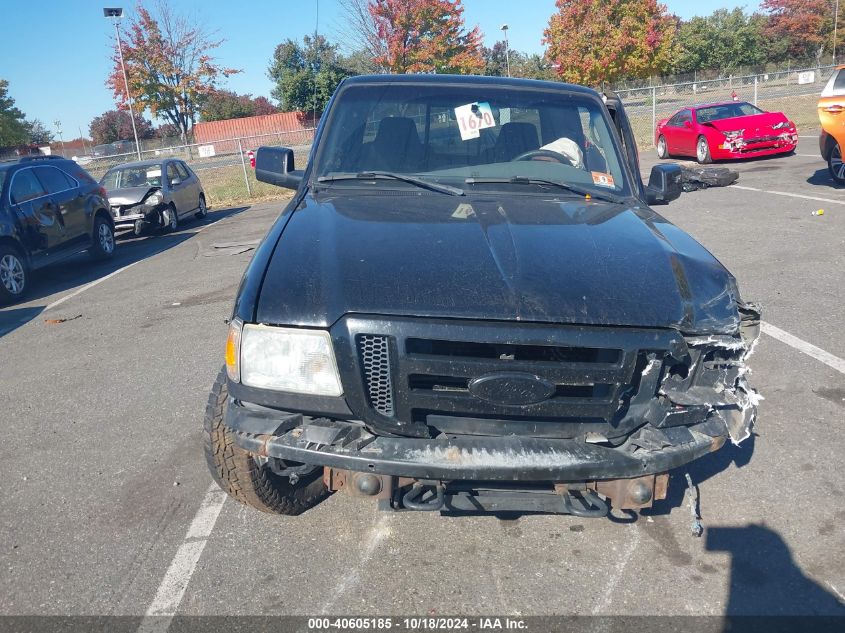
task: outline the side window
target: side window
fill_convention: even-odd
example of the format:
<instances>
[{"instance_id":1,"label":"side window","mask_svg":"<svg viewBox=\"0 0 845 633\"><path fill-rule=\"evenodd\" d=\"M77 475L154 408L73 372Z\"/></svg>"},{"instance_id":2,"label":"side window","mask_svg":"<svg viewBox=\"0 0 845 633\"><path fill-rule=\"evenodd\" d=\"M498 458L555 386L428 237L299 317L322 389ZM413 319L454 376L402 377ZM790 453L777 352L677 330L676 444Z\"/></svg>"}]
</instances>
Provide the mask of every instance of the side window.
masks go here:
<instances>
[{"instance_id":1,"label":"side window","mask_svg":"<svg viewBox=\"0 0 845 633\"><path fill-rule=\"evenodd\" d=\"M32 169L25 169L15 173L11 184L10 195L12 203L18 204L46 195L46 191L34 174Z\"/></svg>"},{"instance_id":2,"label":"side window","mask_svg":"<svg viewBox=\"0 0 845 633\"><path fill-rule=\"evenodd\" d=\"M668 126L673 127L679 127L681 124L680 119L681 121L682 112L678 112L673 116L670 119L667 123Z\"/></svg>"},{"instance_id":3,"label":"side window","mask_svg":"<svg viewBox=\"0 0 845 633\"><path fill-rule=\"evenodd\" d=\"M180 179L175 167L175 163L170 162L172 163L168 163L167 170L167 178L170 185L174 184L174 180Z\"/></svg>"},{"instance_id":4,"label":"side window","mask_svg":"<svg viewBox=\"0 0 845 633\"><path fill-rule=\"evenodd\" d=\"M687 122L692 122L692 115L690 110L685 110L680 113L680 117L678 125L683 126Z\"/></svg>"},{"instance_id":5,"label":"side window","mask_svg":"<svg viewBox=\"0 0 845 633\"><path fill-rule=\"evenodd\" d=\"M836 75L832 87L834 96L845 95L845 69L840 69Z\"/></svg>"},{"instance_id":6,"label":"side window","mask_svg":"<svg viewBox=\"0 0 845 633\"><path fill-rule=\"evenodd\" d=\"M43 166L34 168L37 176L46 189L48 193L52 194L61 192L76 188L76 183L62 171L54 167Z\"/></svg>"},{"instance_id":7,"label":"side window","mask_svg":"<svg viewBox=\"0 0 845 633\"><path fill-rule=\"evenodd\" d=\"M176 166L176 170L178 174L182 181L187 180L190 176L188 171L185 165L180 162L178 162L173 164L177 165Z\"/></svg>"}]
</instances>

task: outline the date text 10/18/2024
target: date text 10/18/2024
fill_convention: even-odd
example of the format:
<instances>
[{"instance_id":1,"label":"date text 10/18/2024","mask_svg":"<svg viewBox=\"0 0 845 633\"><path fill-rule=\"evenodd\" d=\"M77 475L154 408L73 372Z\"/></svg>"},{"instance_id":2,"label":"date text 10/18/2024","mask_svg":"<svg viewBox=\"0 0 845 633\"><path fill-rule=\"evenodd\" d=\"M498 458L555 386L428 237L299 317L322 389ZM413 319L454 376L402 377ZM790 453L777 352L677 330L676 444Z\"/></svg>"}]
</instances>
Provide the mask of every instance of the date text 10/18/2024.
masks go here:
<instances>
[{"instance_id":1,"label":"date text 10/18/2024","mask_svg":"<svg viewBox=\"0 0 845 633\"><path fill-rule=\"evenodd\" d=\"M487 617L470 618L460 617L453 618L447 617L378 617L324 618L308 618L308 631L374 631L385 630L408 631L452 631L475 630L515 630L528 631L528 626L524 620L511 618Z\"/></svg>"}]
</instances>

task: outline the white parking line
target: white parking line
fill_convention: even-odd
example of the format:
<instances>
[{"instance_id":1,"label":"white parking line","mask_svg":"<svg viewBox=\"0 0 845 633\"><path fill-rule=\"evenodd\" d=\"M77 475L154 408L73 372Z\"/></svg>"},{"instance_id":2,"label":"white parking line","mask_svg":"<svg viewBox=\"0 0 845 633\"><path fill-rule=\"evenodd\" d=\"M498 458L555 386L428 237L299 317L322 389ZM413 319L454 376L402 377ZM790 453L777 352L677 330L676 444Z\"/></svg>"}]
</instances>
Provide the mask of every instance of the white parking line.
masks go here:
<instances>
[{"instance_id":1,"label":"white parking line","mask_svg":"<svg viewBox=\"0 0 845 633\"><path fill-rule=\"evenodd\" d=\"M193 519L163 578L137 632L149 633L166 631L182 600L185 592L209 537L216 523L227 496L216 484L212 483L205 495L199 509Z\"/></svg>"},{"instance_id":2,"label":"white parking line","mask_svg":"<svg viewBox=\"0 0 845 633\"><path fill-rule=\"evenodd\" d=\"M793 193L761 189L757 188L738 185L731 185L732 188L751 191L767 193L777 195L804 199L841 205L845 205L845 200L836 200L832 199Z\"/></svg>"},{"instance_id":3,"label":"white parking line","mask_svg":"<svg viewBox=\"0 0 845 633\"><path fill-rule=\"evenodd\" d=\"M768 335L800 351L825 364L839 372L845 374L845 360L844 360L793 335L767 322L761 322L761 330Z\"/></svg>"}]
</instances>

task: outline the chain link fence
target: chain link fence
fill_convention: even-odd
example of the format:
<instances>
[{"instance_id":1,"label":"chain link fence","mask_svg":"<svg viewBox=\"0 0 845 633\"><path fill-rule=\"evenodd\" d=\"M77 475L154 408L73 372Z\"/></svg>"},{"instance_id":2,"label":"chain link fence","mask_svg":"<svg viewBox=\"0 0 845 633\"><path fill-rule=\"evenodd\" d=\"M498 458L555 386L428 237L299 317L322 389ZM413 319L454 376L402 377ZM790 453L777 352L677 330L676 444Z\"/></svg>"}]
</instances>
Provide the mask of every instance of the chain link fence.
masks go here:
<instances>
[{"instance_id":1,"label":"chain link fence","mask_svg":"<svg viewBox=\"0 0 845 633\"><path fill-rule=\"evenodd\" d=\"M616 90L624 104L640 149L654 147L654 132L658 121L669 117L683 107L701 103L730 101L735 94L737 99L750 102L767 111L781 111L796 124L800 134L816 134L819 128L817 104L822 89L836 66L829 65L776 71L750 75L730 76L708 80L647 86Z\"/></svg>"},{"instance_id":2,"label":"chain link fence","mask_svg":"<svg viewBox=\"0 0 845 633\"><path fill-rule=\"evenodd\" d=\"M218 206L245 200L277 197L280 192L278 187L259 182L255 178L254 170L250 162L250 152L254 152L259 146L283 146L293 149L297 168L304 168L313 140L314 128L292 131L283 131L252 136L225 139L199 144L177 144L157 143L158 147L140 151L141 160L152 160L168 158L178 158L190 165L202 182L209 204ZM134 151L99 157L79 157L75 158L91 175L99 180L111 167L138 160L138 153Z\"/></svg>"}]
</instances>

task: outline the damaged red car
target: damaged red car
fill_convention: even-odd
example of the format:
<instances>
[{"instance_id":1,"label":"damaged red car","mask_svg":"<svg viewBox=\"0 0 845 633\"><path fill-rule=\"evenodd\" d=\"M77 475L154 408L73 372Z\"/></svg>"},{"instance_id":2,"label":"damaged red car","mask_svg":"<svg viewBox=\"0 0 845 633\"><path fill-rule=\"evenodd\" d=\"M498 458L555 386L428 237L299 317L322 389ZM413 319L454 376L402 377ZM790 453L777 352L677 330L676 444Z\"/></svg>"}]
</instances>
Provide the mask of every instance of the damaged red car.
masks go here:
<instances>
[{"instance_id":1,"label":"damaged red car","mask_svg":"<svg viewBox=\"0 0 845 633\"><path fill-rule=\"evenodd\" d=\"M778 154L788 154L794 152L798 142L796 125L783 112L766 112L749 103L732 101L683 108L667 119L658 122L655 132L655 144L659 158L664 159L673 156L694 156L699 163L704 164L717 160L739 159Z\"/></svg>"}]
</instances>

